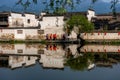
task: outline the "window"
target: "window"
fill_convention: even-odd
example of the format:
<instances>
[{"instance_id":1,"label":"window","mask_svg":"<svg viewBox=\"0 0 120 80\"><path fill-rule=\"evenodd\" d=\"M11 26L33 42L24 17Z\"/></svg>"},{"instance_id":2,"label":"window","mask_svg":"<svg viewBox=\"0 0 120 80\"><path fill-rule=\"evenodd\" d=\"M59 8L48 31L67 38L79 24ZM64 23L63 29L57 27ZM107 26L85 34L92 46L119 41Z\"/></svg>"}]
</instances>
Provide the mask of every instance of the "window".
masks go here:
<instances>
[{"instance_id":1,"label":"window","mask_svg":"<svg viewBox=\"0 0 120 80\"><path fill-rule=\"evenodd\" d=\"M23 34L23 30L17 30L17 34Z\"/></svg>"},{"instance_id":2,"label":"window","mask_svg":"<svg viewBox=\"0 0 120 80\"><path fill-rule=\"evenodd\" d=\"M30 19L28 19L27 22L28 23L30 24Z\"/></svg>"},{"instance_id":3,"label":"window","mask_svg":"<svg viewBox=\"0 0 120 80\"><path fill-rule=\"evenodd\" d=\"M31 59L29 55L28 58L29 61Z\"/></svg>"},{"instance_id":4,"label":"window","mask_svg":"<svg viewBox=\"0 0 120 80\"><path fill-rule=\"evenodd\" d=\"M44 50L38 50L38 54L44 54Z\"/></svg>"},{"instance_id":5,"label":"window","mask_svg":"<svg viewBox=\"0 0 120 80\"><path fill-rule=\"evenodd\" d=\"M18 53L23 53L23 50L22 49L18 49L17 52Z\"/></svg>"},{"instance_id":6,"label":"window","mask_svg":"<svg viewBox=\"0 0 120 80\"><path fill-rule=\"evenodd\" d=\"M44 30L38 30L38 34L44 34Z\"/></svg>"}]
</instances>

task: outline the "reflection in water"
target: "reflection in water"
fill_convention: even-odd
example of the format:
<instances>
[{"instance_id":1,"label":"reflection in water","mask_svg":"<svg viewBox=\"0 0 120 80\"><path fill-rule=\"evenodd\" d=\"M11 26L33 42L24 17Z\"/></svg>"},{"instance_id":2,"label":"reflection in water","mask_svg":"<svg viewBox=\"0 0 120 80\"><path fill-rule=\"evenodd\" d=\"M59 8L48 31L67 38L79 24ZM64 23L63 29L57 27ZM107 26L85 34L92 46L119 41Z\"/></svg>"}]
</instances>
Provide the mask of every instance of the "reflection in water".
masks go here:
<instances>
[{"instance_id":1,"label":"reflection in water","mask_svg":"<svg viewBox=\"0 0 120 80\"><path fill-rule=\"evenodd\" d=\"M82 47L78 45L74 44L75 45L65 45L51 44L47 45L39 44L0 44L0 67L9 67L12 69L20 67L25 67L33 65L37 62L41 63L41 64L43 68L58 69L64 69L65 66L69 66L71 69L75 70L79 70L81 71L94 69L96 67L111 67L115 64L119 63L120 61L120 56L119 52L120 46L110 45L86 45Z\"/></svg>"}]
</instances>

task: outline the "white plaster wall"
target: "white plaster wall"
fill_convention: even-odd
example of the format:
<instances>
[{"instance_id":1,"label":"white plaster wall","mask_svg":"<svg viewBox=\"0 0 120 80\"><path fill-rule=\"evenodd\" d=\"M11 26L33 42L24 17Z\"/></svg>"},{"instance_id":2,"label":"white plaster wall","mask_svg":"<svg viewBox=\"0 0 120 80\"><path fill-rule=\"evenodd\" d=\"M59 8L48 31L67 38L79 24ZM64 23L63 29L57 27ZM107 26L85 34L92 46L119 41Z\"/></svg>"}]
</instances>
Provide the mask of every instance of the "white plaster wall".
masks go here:
<instances>
[{"instance_id":1,"label":"white plaster wall","mask_svg":"<svg viewBox=\"0 0 120 80\"><path fill-rule=\"evenodd\" d=\"M0 44L0 54L9 54L7 53L11 54L15 52L15 50L14 45L10 44L12 45L8 44Z\"/></svg>"},{"instance_id":2,"label":"white plaster wall","mask_svg":"<svg viewBox=\"0 0 120 80\"><path fill-rule=\"evenodd\" d=\"M25 44L15 44L15 54L24 54L26 50L25 48ZM23 50L23 53L18 53L18 50Z\"/></svg>"},{"instance_id":3,"label":"white plaster wall","mask_svg":"<svg viewBox=\"0 0 120 80\"><path fill-rule=\"evenodd\" d=\"M23 18L22 14L18 13L11 13L11 16L8 17L9 27L22 27L24 20L24 16ZM18 26L17 24L17 26L13 24L16 23L17 20L18 24L21 24Z\"/></svg>"},{"instance_id":4,"label":"white plaster wall","mask_svg":"<svg viewBox=\"0 0 120 80\"><path fill-rule=\"evenodd\" d=\"M38 34L38 30L40 29L0 29L0 39L2 35L13 34L14 34L14 38L17 39L24 40L28 34L29 35L32 37L35 36L39 35ZM22 30L24 32L22 34L18 34L17 32L18 30Z\"/></svg>"},{"instance_id":5,"label":"white plaster wall","mask_svg":"<svg viewBox=\"0 0 120 80\"><path fill-rule=\"evenodd\" d=\"M64 58L56 58L52 56L43 55L43 53L41 56L40 63L42 63L43 67L54 68L64 68Z\"/></svg>"},{"instance_id":6,"label":"white plaster wall","mask_svg":"<svg viewBox=\"0 0 120 80\"><path fill-rule=\"evenodd\" d=\"M99 39L97 40L102 39L120 39L120 37L119 33L101 33L97 32L99 33L82 33L81 37L84 39L97 39L95 40Z\"/></svg>"},{"instance_id":7,"label":"white plaster wall","mask_svg":"<svg viewBox=\"0 0 120 80\"><path fill-rule=\"evenodd\" d=\"M44 20L40 21L41 27L41 29L52 28L57 27L58 24L58 27L62 27L64 24L64 20L63 22L64 17L62 16L52 16L54 17L48 16L50 17L43 17L43 19Z\"/></svg>"},{"instance_id":8,"label":"white plaster wall","mask_svg":"<svg viewBox=\"0 0 120 80\"><path fill-rule=\"evenodd\" d=\"M25 30L23 29L16 29L15 32L15 39L24 40L25 38ZM18 30L22 30L23 33L22 34L18 34L17 32Z\"/></svg>"},{"instance_id":9,"label":"white plaster wall","mask_svg":"<svg viewBox=\"0 0 120 80\"><path fill-rule=\"evenodd\" d=\"M77 50L76 50L78 46L79 45L74 44L73 45L69 45L68 48L70 48L70 49L72 53L72 55L76 55L77 54Z\"/></svg>"},{"instance_id":10,"label":"white plaster wall","mask_svg":"<svg viewBox=\"0 0 120 80\"><path fill-rule=\"evenodd\" d=\"M120 52L120 46L112 45L86 45L84 46L80 49L82 53L83 52Z\"/></svg>"},{"instance_id":11,"label":"white plaster wall","mask_svg":"<svg viewBox=\"0 0 120 80\"><path fill-rule=\"evenodd\" d=\"M38 29L24 29L25 33L25 35L29 35L33 36L38 35Z\"/></svg>"},{"instance_id":12,"label":"white plaster wall","mask_svg":"<svg viewBox=\"0 0 120 80\"><path fill-rule=\"evenodd\" d=\"M92 17L95 17L95 11L89 10L88 9L88 14L87 15L88 21L91 21Z\"/></svg>"},{"instance_id":13,"label":"white plaster wall","mask_svg":"<svg viewBox=\"0 0 120 80\"><path fill-rule=\"evenodd\" d=\"M38 48L33 46L34 47L30 47L30 48L25 46L28 46L25 44L14 44L16 45L10 44L0 44L0 52L8 54L38 54ZM18 50L23 50L23 52L22 53L18 53Z\"/></svg>"},{"instance_id":14,"label":"white plaster wall","mask_svg":"<svg viewBox=\"0 0 120 80\"><path fill-rule=\"evenodd\" d=\"M7 33L11 34L14 34L14 29L0 29L0 34L9 34Z\"/></svg>"},{"instance_id":15,"label":"white plaster wall","mask_svg":"<svg viewBox=\"0 0 120 80\"><path fill-rule=\"evenodd\" d=\"M20 67L22 67L22 66L25 61L25 56L9 56L9 65L12 69Z\"/></svg>"},{"instance_id":16,"label":"white plaster wall","mask_svg":"<svg viewBox=\"0 0 120 80\"><path fill-rule=\"evenodd\" d=\"M23 14L26 16L22 16L22 14L18 13L11 13L11 16L8 17L9 27L34 27L38 26L38 22L40 22L35 18L37 17L33 14ZM14 25L15 22L16 24L16 20L17 21L19 25ZM30 19L30 23L28 23L28 19Z\"/></svg>"},{"instance_id":17,"label":"white plaster wall","mask_svg":"<svg viewBox=\"0 0 120 80\"><path fill-rule=\"evenodd\" d=\"M67 37L70 39L77 39L77 35L73 30L70 35Z\"/></svg>"},{"instance_id":18,"label":"white plaster wall","mask_svg":"<svg viewBox=\"0 0 120 80\"><path fill-rule=\"evenodd\" d=\"M30 48L25 48L25 54L38 54L38 48L32 47Z\"/></svg>"},{"instance_id":19,"label":"white plaster wall","mask_svg":"<svg viewBox=\"0 0 120 80\"><path fill-rule=\"evenodd\" d=\"M35 16L36 15L30 14L25 14L24 21L24 26L27 27L34 27L38 26L38 21ZM30 19L30 23L28 23L28 19Z\"/></svg>"},{"instance_id":20,"label":"white plaster wall","mask_svg":"<svg viewBox=\"0 0 120 80\"><path fill-rule=\"evenodd\" d=\"M50 28L44 29L45 34L49 34L53 33L54 35L54 33L59 34L64 34L66 32L63 31L63 27L56 27L54 28Z\"/></svg>"},{"instance_id":21,"label":"white plaster wall","mask_svg":"<svg viewBox=\"0 0 120 80\"><path fill-rule=\"evenodd\" d=\"M41 54L40 64L41 62L45 68L46 67L52 68L50 67L55 68L64 68L64 60L65 52L62 48L61 46L57 46L57 50L56 51L52 50L47 49L49 50L44 49L44 54Z\"/></svg>"}]
</instances>

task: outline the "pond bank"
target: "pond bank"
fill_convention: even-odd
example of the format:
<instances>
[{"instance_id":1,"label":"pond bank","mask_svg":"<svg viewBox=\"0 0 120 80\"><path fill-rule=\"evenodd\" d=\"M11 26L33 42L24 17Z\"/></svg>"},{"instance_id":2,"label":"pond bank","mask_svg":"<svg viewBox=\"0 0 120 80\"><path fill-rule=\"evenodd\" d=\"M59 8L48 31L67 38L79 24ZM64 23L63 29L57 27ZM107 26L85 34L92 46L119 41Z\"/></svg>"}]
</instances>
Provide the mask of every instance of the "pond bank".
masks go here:
<instances>
[{"instance_id":1,"label":"pond bank","mask_svg":"<svg viewBox=\"0 0 120 80\"><path fill-rule=\"evenodd\" d=\"M75 39L67 39L65 40L0 40L0 43L67 43L80 44L81 40Z\"/></svg>"},{"instance_id":2,"label":"pond bank","mask_svg":"<svg viewBox=\"0 0 120 80\"><path fill-rule=\"evenodd\" d=\"M86 39L85 42L87 44L92 44L90 43L95 44L120 44L120 40L118 39L103 39L105 40L99 39L95 40L94 38L94 40Z\"/></svg>"}]
</instances>

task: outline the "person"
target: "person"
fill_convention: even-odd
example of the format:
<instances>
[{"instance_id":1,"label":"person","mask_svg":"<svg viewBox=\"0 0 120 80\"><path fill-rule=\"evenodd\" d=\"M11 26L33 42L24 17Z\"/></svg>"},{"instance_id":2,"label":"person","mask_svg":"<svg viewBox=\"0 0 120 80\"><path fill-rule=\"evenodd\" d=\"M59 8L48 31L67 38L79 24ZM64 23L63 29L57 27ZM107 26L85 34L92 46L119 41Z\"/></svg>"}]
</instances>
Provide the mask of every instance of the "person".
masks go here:
<instances>
[{"instance_id":1,"label":"person","mask_svg":"<svg viewBox=\"0 0 120 80\"><path fill-rule=\"evenodd\" d=\"M46 40L48 40L48 34L46 34Z\"/></svg>"},{"instance_id":2,"label":"person","mask_svg":"<svg viewBox=\"0 0 120 80\"><path fill-rule=\"evenodd\" d=\"M53 40L56 40L56 34L53 34Z\"/></svg>"},{"instance_id":3,"label":"person","mask_svg":"<svg viewBox=\"0 0 120 80\"><path fill-rule=\"evenodd\" d=\"M50 41L52 38L52 34L50 34Z\"/></svg>"},{"instance_id":4,"label":"person","mask_svg":"<svg viewBox=\"0 0 120 80\"><path fill-rule=\"evenodd\" d=\"M65 54L67 58L69 58L73 56L71 51L70 48L67 48L67 50Z\"/></svg>"},{"instance_id":5,"label":"person","mask_svg":"<svg viewBox=\"0 0 120 80\"><path fill-rule=\"evenodd\" d=\"M65 40L65 34L63 34L63 40Z\"/></svg>"},{"instance_id":6,"label":"person","mask_svg":"<svg viewBox=\"0 0 120 80\"><path fill-rule=\"evenodd\" d=\"M57 49L57 47L54 43L53 50L56 51Z\"/></svg>"}]
</instances>

